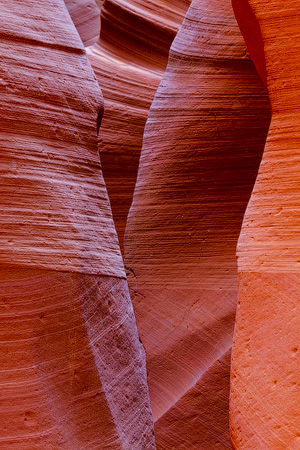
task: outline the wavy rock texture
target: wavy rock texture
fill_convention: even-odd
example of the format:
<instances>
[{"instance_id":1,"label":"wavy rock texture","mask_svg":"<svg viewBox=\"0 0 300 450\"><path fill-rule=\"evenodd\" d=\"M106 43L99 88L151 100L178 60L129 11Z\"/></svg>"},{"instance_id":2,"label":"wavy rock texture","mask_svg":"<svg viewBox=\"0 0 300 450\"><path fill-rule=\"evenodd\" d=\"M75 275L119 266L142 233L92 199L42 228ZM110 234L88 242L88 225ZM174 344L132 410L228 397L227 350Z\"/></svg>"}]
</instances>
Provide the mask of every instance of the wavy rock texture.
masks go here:
<instances>
[{"instance_id":1,"label":"wavy rock texture","mask_svg":"<svg viewBox=\"0 0 300 450\"><path fill-rule=\"evenodd\" d=\"M2 0L0 21L1 35L0 50L1 60L0 75L1 97L0 113L1 159L0 181L1 185L0 286L0 338L1 426L0 449L27 450L137 449L154 449L151 415L147 388L143 349L139 342L123 266L106 190L100 168L96 138L96 119L103 106L102 96L86 56L84 48L75 30L63 1L7 1Z\"/></svg>"},{"instance_id":2,"label":"wavy rock texture","mask_svg":"<svg viewBox=\"0 0 300 450\"><path fill-rule=\"evenodd\" d=\"M98 40L100 31L100 10L98 6L96 1L92 0L64 0L67 7L70 15L85 47L91 46Z\"/></svg>"},{"instance_id":3,"label":"wavy rock texture","mask_svg":"<svg viewBox=\"0 0 300 450\"><path fill-rule=\"evenodd\" d=\"M299 119L300 66L299 53L300 48L299 3L292 0L287 2L250 0L239 6L250 9L260 27L263 42L259 44L265 51L267 81L272 111L272 118L264 152L258 175L245 216L238 247L239 289L239 304L234 342L231 406L231 433L234 450L263 449L298 449L300 444L299 422L300 380L299 370L300 354L299 328L300 324L299 303L299 286L300 282L299 267L300 240L299 231L300 203L300 184L299 165L300 161L299 140L300 136ZM242 27L246 39L253 24L251 20ZM255 58L260 59L259 53Z\"/></svg>"},{"instance_id":4,"label":"wavy rock texture","mask_svg":"<svg viewBox=\"0 0 300 450\"><path fill-rule=\"evenodd\" d=\"M106 0L101 13L101 34L98 43L88 50L88 55L103 93L105 104L105 112L101 128L99 146L103 171L121 247L123 247L123 237L127 216L132 199L137 174L138 164L142 144L143 132L149 109L167 62L169 48L183 19L189 4L190 0L169 0L159 3L153 0L128 0L124 1L116 0Z\"/></svg>"},{"instance_id":5,"label":"wavy rock texture","mask_svg":"<svg viewBox=\"0 0 300 450\"><path fill-rule=\"evenodd\" d=\"M151 107L145 130L137 183L125 233L125 261L128 268L129 282L140 335L147 353L148 380L152 407L156 424L157 449L192 449L211 450L215 448L230 449L228 427L229 355L231 346L237 294L236 244L245 210L257 172L269 123L269 105L267 93L250 59L233 14L229 0L194 0L171 48L168 65Z\"/></svg>"}]
</instances>

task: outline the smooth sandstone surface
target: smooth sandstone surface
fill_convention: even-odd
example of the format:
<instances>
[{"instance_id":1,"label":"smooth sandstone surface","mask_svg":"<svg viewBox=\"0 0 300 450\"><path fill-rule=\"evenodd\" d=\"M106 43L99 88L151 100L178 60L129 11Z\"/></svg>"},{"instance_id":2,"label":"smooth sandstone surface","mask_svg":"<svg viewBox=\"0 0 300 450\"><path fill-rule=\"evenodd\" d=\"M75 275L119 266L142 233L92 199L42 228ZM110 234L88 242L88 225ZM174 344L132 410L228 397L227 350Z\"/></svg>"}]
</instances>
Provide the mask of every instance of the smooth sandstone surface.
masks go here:
<instances>
[{"instance_id":1,"label":"smooth sandstone surface","mask_svg":"<svg viewBox=\"0 0 300 450\"><path fill-rule=\"evenodd\" d=\"M237 293L236 245L244 213L256 176L269 124L269 103L267 93L251 61L233 14L230 1L194 0L171 47L168 65L154 99L145 128L138 178L125 232L125 263L140 336L147 353L148 382L155 423L157 449L229 449L228 415L229 355L232 339ZM219 400L222 405L221 411L212 400L215 385L220 386ZM216 423L215 427L205 425L203 418L209 418L208 424Z\"/></svg>"},{"instance_id":2,"label":"smooth sandstone surface","mask_svg":"<svg viewBox=\"0 0 300 450\"><path fill-rule=\"evenodd\" d=\"M85 47L91 46L98 40L100 31L100 13L99 4L94 0L64 0L74 24L78 32Z\"/></svg>"},{"instance_id":3,"label":"smooth sandstone surface","mask_svg":"<svg viewBox=\"0 0 300 450\"><path fill-rule=\"evenodd\" d=\"M131 204L137 173L144 128L150 106L164 71L167 61L169 48L183 19L190 2L189 0L168 0L161 2L150 0L137 1L131 0L111 0L104 3L101 13L101 32L99 42L88 50L88 55L103 93L105 106L105 111L99 135L99 149L104 176L108 191L121 249L123 248L123 237L129 208Z\"/></svg>"},{"instance_id":4,"label":"smooth sandstone surface","mask_svg":"<svg viewBox=\"0 0 300 450\"><path fill-rule=\"evenodd\" d=\"M299 101L299 83L300 16L298 3L292 0L284 2L276 1L249 0L248 5L259 24L265 53L267 82L272 112L272 118L264 152L258 175L245 216L238 247L239 289L239 301L234 342L231 396L231 433L234 450L262 449L267 450L298 449L300 445L299 414L300 391L299 386L299 284L299 218L300 214L299 191L299 120L300 116ZM246 38L252 23L243 28Z\"/></svg>"},{"instance_id":5,"label":"smooth sandstone surface","mask_svg":"<svg viewBox=\"0 0 300 450\"><path fill-rule=\"evenodd\" d=\"M97 118L103 107L102 95L86 56L84 48L62 0L31 2L7 1L0 1L1 55L0 80L1 97L0 114L1 159L0 164L0 206L1 210L0 261L0 341L1 425L0 450L81 450L85 448L100 450L154 450L153 425L147 386L144 351L139 341L131 302L106 189L102 176L97 148Z\"/></svg>"}]
</instances>

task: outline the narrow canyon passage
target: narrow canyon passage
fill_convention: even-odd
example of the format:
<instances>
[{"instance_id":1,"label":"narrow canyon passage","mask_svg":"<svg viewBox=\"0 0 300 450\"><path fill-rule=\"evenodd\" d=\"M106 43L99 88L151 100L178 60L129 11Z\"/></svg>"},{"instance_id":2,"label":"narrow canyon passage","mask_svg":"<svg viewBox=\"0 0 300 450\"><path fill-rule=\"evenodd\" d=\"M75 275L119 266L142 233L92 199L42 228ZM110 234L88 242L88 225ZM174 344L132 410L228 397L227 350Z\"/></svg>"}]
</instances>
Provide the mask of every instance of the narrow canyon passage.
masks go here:
<instances>
[{"instance_id":1,"label":"narrow canyon passage","mask_svg":"<svg viewBox=\"0 0 300 450\"><path fill-rule=\"evenodd\" d=\"M296 0L100 0L0 0L0 211L0 450L300 450L299 409L299 350L300 158L300 72L299 53L300 47L299 6Z\"/></svg>"},{"instance_id":2,"label":"narrow canyon passage","mask_svg":"<svg viewBox=\"0 0 300 450\"><path fill-rule=\"evenodd\" d=\"M137 1L133 0L105 0L101 12L101 32L98 42L86 50L104 97L105 111L99 136L99 146L102 168L108 192L121 249L123 252L123 239L128 213L132 200L136 180L145 124L152 101L165 69L170 46L180 26L191 0L170 0L159 2L152 0Z\"/></svg>"}]
</instances>

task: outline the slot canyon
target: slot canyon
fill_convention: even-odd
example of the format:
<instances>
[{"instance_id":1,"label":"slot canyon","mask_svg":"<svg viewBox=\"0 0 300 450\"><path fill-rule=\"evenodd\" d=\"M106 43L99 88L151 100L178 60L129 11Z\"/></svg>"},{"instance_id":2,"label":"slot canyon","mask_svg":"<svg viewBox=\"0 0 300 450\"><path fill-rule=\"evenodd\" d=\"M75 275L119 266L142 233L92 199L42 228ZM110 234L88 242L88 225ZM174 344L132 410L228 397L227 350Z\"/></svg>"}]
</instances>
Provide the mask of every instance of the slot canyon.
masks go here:
<instances>
[{"instance_id":1,"label":"slot canyon","mask_svg":"<svg viewBox=\"0 0 300 450\"><path fill-rule=\"evenodd\" d=\"M0 140L0 420L0 450L300 450L300 223L300 74L300 12L297 0L87 0L0 0Z\"/></svg>"}]
</instances>

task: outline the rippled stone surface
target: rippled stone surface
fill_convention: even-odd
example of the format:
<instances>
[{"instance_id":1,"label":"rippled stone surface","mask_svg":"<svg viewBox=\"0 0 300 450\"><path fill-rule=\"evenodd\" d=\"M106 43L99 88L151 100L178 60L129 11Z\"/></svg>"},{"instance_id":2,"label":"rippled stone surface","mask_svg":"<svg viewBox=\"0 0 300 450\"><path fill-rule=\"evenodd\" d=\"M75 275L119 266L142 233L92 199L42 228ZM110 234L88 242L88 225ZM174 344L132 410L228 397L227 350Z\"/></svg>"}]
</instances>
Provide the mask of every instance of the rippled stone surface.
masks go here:
<instances>
[{"instance_id":1,"label":"rippled stone surface","mask_svg":"<svg viewBox=\"0 0 300 450\"><path fill-rule=\"evenodd\" d=\"M249 199L260 161L269 123L269 102L265 88L253 65L234 17L230 1L194 0L171 47L168 65L152 104L146 124L137 182L125 232L125 263L140 336L147 353L148 381L155 424L157 449L230 449L228 425L229 365L238 288L237 283L236 246L244 213Z\"/></svg>"},{"instance_id":2,"label":"rippled stone surface","mask_svg":"<svg viewBox=\"0 0 300 450\"><path fill-rule=\"evenodd\" d=\"M108 191L121 249L123 249L123 237L129 208L131 204L138 168L139 158L142 145L143 133L150 106L166 66L169 49L187 10L190 0L168 0L161 2L153 0L133 1L106 0L101 11L101 28L100 39L95 45L88 49L89 58L104 96L105 111L99 136L99 148L104 176Z\"/></svg>"},{"instance_id":3,"label":"rippled stone surface","mask_svg":"<svg viewBox=\"0 0 300 450\"><path fill-rule=\"evenodd\" d=\"M0 244L0 341L1 425L0 448L4 450L54 450L111 449L115 450L154 449L153 427L146 376L144 351L139 341L122 260L97 150L97 117L103 106L103 98L81 42L63 1L9 1L1 1L0 82L1 95L0 114L0 192L1 225Z\"/></svg>"}]
</instances>

